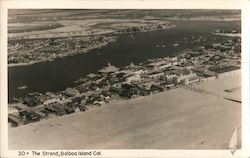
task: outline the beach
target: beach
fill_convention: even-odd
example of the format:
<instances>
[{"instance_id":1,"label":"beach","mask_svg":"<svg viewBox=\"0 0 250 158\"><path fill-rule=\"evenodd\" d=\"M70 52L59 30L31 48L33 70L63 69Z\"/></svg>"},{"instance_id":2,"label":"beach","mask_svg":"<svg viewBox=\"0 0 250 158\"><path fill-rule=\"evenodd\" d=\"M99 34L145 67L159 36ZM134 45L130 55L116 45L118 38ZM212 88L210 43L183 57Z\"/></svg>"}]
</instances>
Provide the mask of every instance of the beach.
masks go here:
<instances>
[{"instance_id":1,"label":"beach","mask_svg":"<svg viewBox=\"0 0 250 158\"><path fill-rule=\"evenodd\" d=\"M241 105L240 103L224 99L224 97L229 97L241 99L240 91L241 85L241 73L227 76L199 84L193 87L203 90L200 92L187 88L177 88L172 90L143 97L127 100L117 103L111 103L98 107L94 107L85 112L77 112L72 114L54 118L14 128L9 128L9 149L37 149L127 149L227 149L228 144L232 136L234 128L241 128ZM233 92L224 92L229 89Z\"/></svg>"}]
</instances>

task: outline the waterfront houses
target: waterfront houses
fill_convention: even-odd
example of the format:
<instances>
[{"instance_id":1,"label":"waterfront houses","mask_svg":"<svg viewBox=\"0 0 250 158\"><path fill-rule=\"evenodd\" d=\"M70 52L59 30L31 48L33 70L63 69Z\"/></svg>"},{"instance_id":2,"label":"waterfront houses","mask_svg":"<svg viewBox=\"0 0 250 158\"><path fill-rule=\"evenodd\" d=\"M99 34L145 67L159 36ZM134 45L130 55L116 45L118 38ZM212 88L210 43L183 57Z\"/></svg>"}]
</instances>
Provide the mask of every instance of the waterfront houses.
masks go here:
<instances>
[{"instance_id":1,"label":"waterfront houses","mask_svg":"<svg viewBox=\"0 0 250 158\"><path fill-rule=\"evenodd\" d=\"M53 117L57 117L75 112L88 110L92 106L101 106L106 104L113 100L118 100L134 98L141 96L145 96L161 92L181 86L191 87L191 86L200 82L204 82L221 77L230 73L235 73L241 68L240 51L240 39L234 39L223 42L204 46L190 50L184 50L178 55L172 57L168 57L151 59L143 63L137 64L138 65L131 63L130 65L118 68L110 63L95 74L92 73L83 77L77 81L75 87L69 87L62 91L53 93L51 91L44 94L38 93L31 93L22 99L22 98L17 99L19 103L15 106L11 106L8 119L10 124L14 127L24 124L40 121L39 120Z\"/></svg>"}]
</instances>

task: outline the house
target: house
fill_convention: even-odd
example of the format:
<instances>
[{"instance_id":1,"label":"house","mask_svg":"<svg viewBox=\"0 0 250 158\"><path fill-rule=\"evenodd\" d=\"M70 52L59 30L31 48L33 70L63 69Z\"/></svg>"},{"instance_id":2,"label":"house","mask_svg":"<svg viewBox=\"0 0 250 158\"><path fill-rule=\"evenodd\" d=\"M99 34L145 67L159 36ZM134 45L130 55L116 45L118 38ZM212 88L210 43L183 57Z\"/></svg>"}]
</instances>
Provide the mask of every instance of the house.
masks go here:
<instances>
[{"instance_id":1,"label":"house","mask_svg":"<svg viewBox=\"0 0 250 158\"><path fill-rule=\"evenodd\" d=\"M98 71L103 74L107 74L111 73L116 72L120 69L114 66L109 63L108 64L108 65L102 69Z\"/></svg>"},{"instance_id":2,"label":"house","mask_svg":"<svg viewBox=\"0 0 250 158\"><path fill-rule=\"evenodd\" d=\"M30 107L34 107L42 103L41 100L41 98L37 96L27 96L23 99L23 103Z\"/></svg>"},{"instance_id":3,"label":"house","mask_svg":"<svg viewBox=\"0 0 250 158\"><path fill-rule=\"evenodd\" d=\"M98 90L99 88L97 84L92 82L92 83L89 84L89 89L92 90Z\"/></svg>"},{"instance_id":4,"label":"house","mask_svg":"<svg viewBox=\"0 0 250 158\"><path fill-rule=\"evenodd\" d=\"M80 111L86 111L88 109L86 105L84 104L78 104L78 107Z\"/></svg>"},{"instance_id":5,"label":"house","mask_svg":"<svg viewBox=\"0 0 250 158\"><path fill-rule=\"evenodd\" d=\"M194 68L194 66L192 65L188 65L184 67L188 70L190 70Z\"/></svg>"},{"instance_id":6,"label":"house","mask_svg":"<svg viewBox=\"0 0 250 158\"><path fill-rule=\"evenodd\" d=\"M17 113L18 113L18 108L14 106L8 106L8 114Z\"/></svg>"},{"instance_id":7,"label":"house","mask_svg":"<svg viewBox=\"0 0 250 158\"><path fill-rule=\"evenodd\" d=\"M72 102L76 104L80 104L82 99L86 97L84 96L82 97L76 97L72 99Z\"/></svg>"},{"instance_id":8,"label":"house","mask_svg":"<svg viewBox=\"0 0 250 158\"><path fill-rule=\"evenodd\" d=\"M181 63L182 63L186 62L186 58L185 57L181 57L177 60Z\"/></svg>"},{"instance_id":9,"label":"house","mask_svg":"<svg viewBox=\"0 0 250 158\"><path fill-rule=\"evenodd\" d=\"M120 92L119 96L120 95L122 97L127 98L131 98L133 94L132 94L130 90L124 89Z\"/></svg>"},{"instance_id":10,"label":"house","mask_svg":"<svg viewBox=\"0 0 250 158\"><path fill-rule=\"evenodd\" d=\"M127 68L127 72L125 69L126 74L139 74L139 75L143 74L147 74L148 72L148 70L144 68L142 68L138 66L131 66L133 67L130 66L125 68Z\"/></svg>"},{"instance_id":11,"label":"house","mask_svg":"<svg viewBox=\"0 0 250 158\"><path fill-rule=\"evenodd\" d=\"M164 89L161 87L157 85L151 85L150 90L152 93L163 92Z\"/></svg>"},{"instance_id":12,"label":"house","mask_svg":"<svg viewBox=\"0 0 250 158\"><path fill-rule=\"evenodd\" d=\"M58 116L61 116L65 114L65 110L63 109L59 109L53 106L46 106L48 107L44 107L46 108L40 112L42 112L46 113L47 116L49 114L52 113Z\"/></svg>"},{"instance_id":13,"label":"house","mask_svg":"<svg viewBox=\"0 0 250 158\"><path fill-rule=\"evenodd\" d=\"M151 90L141 89L140 88L139 94L143 96L147 96L151 94L150 91Z\"/></svg>"},{"instance_id":14,"label":"house","mask_svg":"<svg viewBox=\"0 0 250 158\"><path fill-rule=\"evenodd\" d=\"M89 99L93 101L93 102L96 101L102 101L104 99L99 96L101 95L94 94L90 96L89 95Z\"/></svg>"},{"instance_id":15,"label":"house","mask_svg":"<svg viewBox=\"0 0 250 158\"><path fill-rule=\"evenodd\" d=\"M155 72L148 75L148 77L152 79L160 78L160 77L165 75L164 72Z\"/></svg>"},{"instance_id":16,"label":"house","mask_svg":"<svg viewBox=\"0 0 250 158\"><path fill-rule=\"evenodd\" d=\"M97 76L97 74L95 74L91 73L86 76L91 79Z\"/></svg>"},{"instance_id":17,"label":"house","mask_svg":"<svg viewBox=\"0 0 250 158\"><path fill-rule=\"evenodd\" d=\"M127 73L120 72L116 74L116 77L120 78L125 76L126 74Z\"/></svg>"},{"instance_id":18,"label":"house","mask_svg":"<svg viewBox=\"0 0 250 158\"><path fill-rule=\"evenodd\" d=\"M112 94L111 92L107 90L104 90L100 93L106 97L109 96L113 95Z\"/></svg>"},{"instance_id":19,"label":"house","mask_svg":"<svg viewBox=\"0 0 250 158\"><path fill-rule=\"evenodd\" d=\"M150 63L150 64L147 65L152 68L155 67L159 66L163 64L166 64L166 61L164 60L158 60L158 61Z\"/></svg>"},{"instance_id":20,"label":"house","mask_svg":"<svg viewBox=\"0 0 250 158\"><path fill-rule=\"evenodd\" d=\"M172 61L177 61L177 57L173 57L169 59Z\"/></svg>"},{"instance_id":21,"label":"house","mask_svg":"<svg viewBox=\"0 0 250 158\"><path fill-rule=\"evenodd\" d=\"M165 89L168 90L169 90L175 87L175 84L173 82L169 81L165 81L165 82L160 83L160 86Z\"/></svg>"},{"instance_id":22,"label":"house","mask_svg":"<svg viewBox=\"0 0 250 158\"><path fill-rule=\"evenodd\" d=\"M65 107L64 105L65 111L68 115L69 114L74 113L76 108L75 106L66 105Z\"/></svg>"},{"instance_id":23,"label":"house","mask_svg":"<svg viewBox=\"0 0 250 158\"><path fill-rule=\"evenodd\" d=\"M165 76L165 78L168 80L172 80L175 76L176 78L176 74L172 73L167 73Z\"/></svg>"},{"instance_id":24,"label":"house","mask_svg":"<svg viewBox=\"0 0 250 158\"><path fill-rule=\"evenodd\" d=\"M76 87L76 89L81 93L89 91L89 85L87 84L82 84Z\"/></svg>"},{"instance_id":25,"label":"house","mask_svg":"<svg viewBox=\"0 0 250 158\"><path fill-rule=\"evenodd\" d=\"M43 101L43 105L47 106L55 104L61 100L57 98L53 98L48 100L47 99L44 103Z\"/></svg>"},{"instance_id":26,"label":"house","mask_svg":"<svg viewBox=\"0 0 250 158\"><path fill-rule=\"evenodd\" d=\"M207 71L204 72L204 76L207 77L217 76L217 73L216 73L212 71L207 70Z\"/></svg>"},{"instance_id":27,"label":"house","mask_svg":"<svg viewBox=\"0 0 250 158\"><path fill-rule=\"evenodd\" d=\"M66 114L65 106L61 104L56 104L50 107L52 108L56 108L54 109L56 113L56 115L61 116Z\"/></svg>"},{"instance_id":28,"label":"house","mask_svg":"<svg viewBox=\"0 0 250 158\"><path fill-rule=\"evenodd\" d=\"M126 98L130 98L134 95L139 94L139 90L137 86L135 85L123 84L121 88L115 92L118 94L119 94L119 96Z\"/></svg>"},{"instance_id":29,"label":"house","mask_svg":"<svg viewBox=\"0 0 250 158\"><path fill-rule=\"evenodd\" d=\"M32 122L35 122L40 121L41 118L42 117L33 111L29 111L23 110L25 111L20 111L19 114L20 117L23 118L24 121L22 122L25 124Z\"/></svg>"},{"instance_id":30,"label":"house","mask_svg":"<svg viewBox=\"0 0 250 158\"><path fill-rule=\"evenodd\" d=\"M146 69L139 69L137 70L133 70L131 71L135 74L139 74L139 75L143 74L147 74L148 72L148 70Z\"/></svg>"},{"instance_id":31,"label":"house","mask_svg":"<svg viewBox=\"0 0 250 158\"><path fill-rule=\"evenodd\" d=\"M89 105L93 104L94 101L89 98L87 98L85 104L85 105Z\"/></svg>"},{"instance_id":32,"label":"house","mask_svg":"<svg viewBox=\"0 0 250 158\"><path fill-rule=\"evenodd\" d=\"M77 95L79 93L78 90L77 90L73 88L69 87L70 88L66 88L66 90L64 92L65 95L69 97L71 97Z\"/></svg>"},{"instance_id":33,"label":"house","mask_svg":"<svg viewBox=\"0 0 250 158\"><path fill-rule=\"evenodd\" d=\"M136 86L128 84L123 84L122 87L123 89L130 90L134 88Z\"/></svg>"},{"instance_id":34,"label":"house","mask_svg":"<svg viewBox=\"0 0 250 158\"><path fill-rule=\"evenodd\" d=\"M46 106L45 108L39 110L39 113L44 113L40 116L45 116L46 117L50 114L55 114L55 113L47 109L46 110Z\"/></svg>"},{"instance_id":35,"label":"house","mask_svg":"<svg viewBox=\"0 0 250 158\"><path fill-rule=\"evenodd\" d=\"M119 87L110 87L109 91L112 93L120 94L123 89Z\"/></svg>"},{"instance_id":36,"label":"house","mask_svg":"<svg viewBox=\"0 0 250 158\"><path fill-rule=\"evenodd\" d=\"M126 83L130 84L136 82L140 82L141 80L140 74L135 74L133 75L129 75L126 79Z\"/></svg>"},{"instance_id":37,"label":"house","mask_svg":"<svg viewBox=\"0 0 250 158\"><path fill-rule=\"evenodd\" d=\"M43 118L46 118L47 114L43 112L40 111L42 110L36 110L35 112Z\"/></svg>"},{"instance_id":38,"label":"house","mask_svg":"<svg viewBox=\"0 0 250 158\"><path fill-rule=\"evenodd\" d=\"M122 84L122 88L126 90L131 91L129 92L133 95L135 95L139 93L139 89L140 89L137 85L133 84L133 85L124 84L123 86Z\"/></svg>"},{"instance_id":39,"label":"house","mask_svg":"<svg viewBox=\"0 0 250 158\"><path fill-rule=\"evenodd\" d=\"M100 106L106 103L105 101L94 101L93 104L96 105Z\"/></svg>"},{"instance_id":40,"label":"house","mask_svg":"<svg viewBox=\"0 0 250 158\"><path fill-rule=\"evenodd\" d=\"M170 67L171 67L171 63L164 63L162 64L155 67L156 68L154 69L159 71L160 70L164 70Z\"/></svg>"},{"instance_id":41,"label":"house","mask_svg":"<svg viewBox=\"0 0 250 158\"><path fill-rule=\"evenodd\" d=\"M176 81L177 84L184 80L188 79L189 78L196 77L196 73L194 73L190 70L187 72L178 72L177 75L176 79L175 77Z\"/></svg>"},{"instance_id":42,"label":"house","mask_svg":"<svg viewBox=\"0 0 250 158\"><path fill-rule=\"evenodd\" d=\"M171 66L175 66L178 65L178 61L172 61L171 64Z\"/></svg>"},{"instance_id":43,"label":"house","mask_svg":"<svg viewBox=\"0 0 250 158\"><path fill-rule=\"evenodd\" d=\"M16 127L22 124L22 119L21 118L17 116L12 114L8 114L8 122L12 124L11 125L12 127Z\"/></svg>"},{"instance_id":44,"label":"house","mask_svg":"<svg viewBox=\"0 0 250 158\"><path fill-rule=\"evenodd\" d=\"M99 81L97 85L97 87L103 88L104 87L109 86L109 81L105 78L104 78L100 80ZM117 76L117 78L118 78L118 77Z\"/></svg>"},{"instance_id":45,"label":"house","mask_svg":"<svg viewBox=\"0 0 250 158\"><path fill-rule=\"evenodd\" d=\"M58 104L65 105L73 102L72 101L71 99L63 99L58 102L56 103Z\"/></svg>"},{"instance_id":46,"label":"house","mask_svg":"<svg viewBox=\"0 0 250 158\"><path fill-rule=\"evenodd\" d=\"M185 79L184 84L187 86L199 83L200 81L201 80L197 77L191 77L193 78L189 78Z\"/></svg>"}]
</instances>

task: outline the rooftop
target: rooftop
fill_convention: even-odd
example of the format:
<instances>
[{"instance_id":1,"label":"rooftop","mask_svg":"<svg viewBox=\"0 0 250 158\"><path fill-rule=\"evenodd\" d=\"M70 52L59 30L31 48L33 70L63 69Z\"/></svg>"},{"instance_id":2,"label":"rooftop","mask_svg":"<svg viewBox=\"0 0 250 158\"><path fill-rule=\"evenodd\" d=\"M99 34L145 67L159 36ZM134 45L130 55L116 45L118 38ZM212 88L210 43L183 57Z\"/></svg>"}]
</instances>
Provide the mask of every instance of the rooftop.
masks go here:
<instances>
[{"instance_id":1,"label":"rooftop","mask_svg":"<svg viewBox=\"0 0 250 158\"><path fill-rule=\"evenodd\" d=\"M119 70L120 69L114 66L109 63L108 62L108 66L103 68L104 69L99 70L99 72L104 73L108 73L115 72Z\"/></svg>"}]
</instances>

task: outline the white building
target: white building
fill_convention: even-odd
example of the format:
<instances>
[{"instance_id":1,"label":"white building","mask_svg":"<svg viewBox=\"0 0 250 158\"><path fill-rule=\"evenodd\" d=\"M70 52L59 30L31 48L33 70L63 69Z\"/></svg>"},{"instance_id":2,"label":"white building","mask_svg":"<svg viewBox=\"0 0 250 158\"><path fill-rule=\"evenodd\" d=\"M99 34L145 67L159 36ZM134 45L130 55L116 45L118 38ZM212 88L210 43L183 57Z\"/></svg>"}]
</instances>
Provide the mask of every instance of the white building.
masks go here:
<instances>
[{"instance_id":1,"label":"white building","mask_svg":"<svg viewBox=\"0 0 250 158\"><path fill-rule=\"evenodd\" d=\"M180 82L185 80L188 79L196 77L196 73L194 73L191 71L187 74L182 74L182 73L178 76L177 77L177 83L181 83Z\"/></svg>"},{"instance_id":2,"label":"white building","mask_svg":"<svg viewBox=\"0 0 250 158\"><path fill-rule=\"evenodd\" d=\"M131 84L129 83L136 82L140 82L141 80L140 74L133 74L135 75L131 75L126 78L126 83Z\"/></svg>"},{"instance_id":3,"label":"white building","mask_svg":"<svg viewBox=\"0 0 250 158\"><path fill-rule=\"evenodd\" d=\"M173 61L172 60L171 65L174 66L178 65L178 62L177 61Z\"/></svg>"},{"instance_id":4,"label":"white building","mask_svg":"<svg viewBox=\"0 0 250 158\"><path fill-rule=\"evenodd\" d=\"M186 58L182 57L184 58L179 58L178 61L182 63L185 62L186 62Z\"/></svg>"},{"instance_id":5,"label":"white building","mask_svg":"<svg viewBox=\"0 0 250 158\"><path fill-rule=\"evenodd\" d=\"M185 79L184 83L186 86L196 84L200 82L198 81L200 81L198 77L193 77Z\"/></svg>"},{"instance_id":6,"label":"white building","mask_svg":"<svg viewBox=\"0 0 250 158\"><path fill-rule=\"evenodd\" d=\"M171 59L171 61L177 61L177 57L173 57L169 59Z\"/></svg>"},{"instance_id":7,"label":"white building","mask_svg":"<svg viewBox=\"0 0 250 158\"><path fill-rule=\"evenodd\" d=\"M163 64L156 67L155 66L155 70L163 70L167 68L171 67L171 63L166 63L168 64Z\"/></svg>"},{"instance_id":8,"label":"white building","mask_svg":"<svg viewBox=\"0 0 250 158\"><path fill-rule=\"evenodd\" d=\"M47 100L43 103L45 106L54 104L59 102L61 100L57 98L53 98L48 100Z\"/></svg>"},{"instance_id":9,"label":"white building","mask_svg":"<svg viewBox=\"0 0 250 158\"><path fill-rule=\"evenodd\" d=\"M155 73L149 74L149 78L153 78L152 79L158 78L165 75L163 72L158 72L160 73Z\"/></svg>"},{"instance_id":10,"label":"white building","mask_svg":"<svg viewBox=\"0 0 250 158\"><path fill-rule=\"evenodd\" d=\"M131 71L135 74L139 74L139 75L143 74L147 74L148 72L148 70L144 69L139 69L137 70L133 70Z\"/></svg>"}]
</instances>

